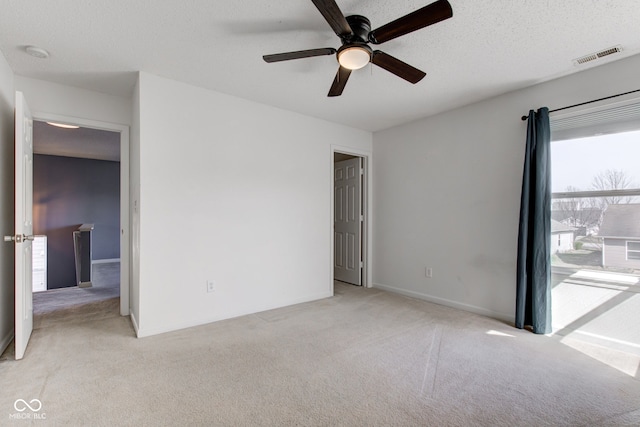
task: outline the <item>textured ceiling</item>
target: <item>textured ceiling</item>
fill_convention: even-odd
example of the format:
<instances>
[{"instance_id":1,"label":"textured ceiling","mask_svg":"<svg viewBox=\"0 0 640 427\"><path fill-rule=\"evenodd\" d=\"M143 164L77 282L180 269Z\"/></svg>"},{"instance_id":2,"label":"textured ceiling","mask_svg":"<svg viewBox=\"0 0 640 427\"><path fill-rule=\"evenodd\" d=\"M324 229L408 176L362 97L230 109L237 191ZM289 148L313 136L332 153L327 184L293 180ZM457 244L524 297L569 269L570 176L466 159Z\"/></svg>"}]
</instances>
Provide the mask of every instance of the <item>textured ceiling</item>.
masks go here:
<instances>
[{"instance_id":1,"label":"textured ceiling","mask_svg":"<svg viewBox=\"0 0 640 427\"><path fill-rule=\"evenodd\" d=\"M16 74L123 96L130 96L135 80L135 72L140 70L304 114L371 131L383 129L547 80L579 71L640 52L640 0L451 0L453 18L383 44L378 48L426 72L427 77L414 86L380 68L371 65L353 73L342 96L333 99L326 96L337 69L335 57L327 56L270 64L263 62L261 55L322 47L339 47L339 41L310 0L241 1L233 0L121 0L97 1L3 0L0 18L0 48ZM367 15L375 28L427 4L430 0L336 0L343 13ZM616 45L621 45L624 52L576 67L571 60ZM24 53L25 45L36 45L49 50L51 58L41 61Z\"/></svg>"}]
</instances>

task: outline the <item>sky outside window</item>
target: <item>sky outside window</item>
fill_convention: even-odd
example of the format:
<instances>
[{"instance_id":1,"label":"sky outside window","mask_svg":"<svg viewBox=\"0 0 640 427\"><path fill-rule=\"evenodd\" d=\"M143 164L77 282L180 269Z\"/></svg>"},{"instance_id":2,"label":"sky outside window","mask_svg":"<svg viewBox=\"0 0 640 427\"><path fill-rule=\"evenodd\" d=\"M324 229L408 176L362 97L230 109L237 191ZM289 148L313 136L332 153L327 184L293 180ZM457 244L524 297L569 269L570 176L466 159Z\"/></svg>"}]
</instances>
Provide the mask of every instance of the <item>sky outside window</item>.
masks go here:
<instances>
[{"instance_id":1,"label":"sky outside window","mask_svg":"<svg viewBox=\"0 0 640 427\"><path fill-rule=\"evenodd\" d=\"M640 131L629 132L552 142L551 159L552 192L565 192L568 186L575 187L582 191L593 190L592 185L593 178L598 174L608 169L623 170L632 182L631 188L640 188Z\"/></svg>"}]
</instances>

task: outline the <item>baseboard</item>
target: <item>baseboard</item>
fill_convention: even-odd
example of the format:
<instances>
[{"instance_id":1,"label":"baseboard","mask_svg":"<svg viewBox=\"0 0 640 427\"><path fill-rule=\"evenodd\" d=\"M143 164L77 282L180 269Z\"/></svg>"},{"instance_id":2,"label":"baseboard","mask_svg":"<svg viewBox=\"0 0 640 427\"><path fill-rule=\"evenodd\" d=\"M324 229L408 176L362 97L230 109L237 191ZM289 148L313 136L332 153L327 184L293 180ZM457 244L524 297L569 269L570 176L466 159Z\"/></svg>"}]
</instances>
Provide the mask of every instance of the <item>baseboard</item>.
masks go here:
<instances>
[{"instance_id":1,"label":"baseboard","mask_svg":"<svg viewBox=\"0 0 640 427\"><path fill-rule=\"evenodd\" d=\"M10 344L14 337L14 333L13 326L8 332L6 336L1 339L0 344L0 354L2 354Z\"/></svg>"},{"instance_id":2,"label":"baseboard","mask_svg":"<svg viewBox=\"0 0 640 427\"><path fill-rule=\"evenodd\" d=\"M130 314L129 314L132 324L133 327L137 337L140 337L138 323L134 314L130 309Z\"/></svg>"},{"instance_id":3,"label":"baseboard","mask_svg":"<svg viewBox=\"0 0 640 427\"><path fill-rule=\"evenodd\" d=\"M431 295L382 284L374 283L372 287L415 298L450 307L496 319L511 323L515 322L514 316L490 310L480 307L455 301L433 296Z\"/></svg>"},{"instance_id":4,"label":"baseboard","mask_svg":"<svg viewBox=\"0 0 640 427\"><path fill-rule=\"evenodd\" d=\"M198 326L239 317L276 309L327 298L333 296L331 292L324 292L320 294L295 299L273 306L260 306L216 316L208 317L203 319L184 322L177 322L171 325L167 325L162 327L154 327L137 329L135 325L138 338L146 337ZM133 322L133 314L131 314Z\"/></svg>"},{"instance_id":5,"label":"baseboard","mask_svg":"<svg viewBox=\"0 0 640 427\"><path fill-rule=\"evenodd\" d=\"M99 259L93 260L91 261L92 265L95 264L117 263L120 263L120 258L114 258L112 259Z\"/></svg>"}]
</instances>

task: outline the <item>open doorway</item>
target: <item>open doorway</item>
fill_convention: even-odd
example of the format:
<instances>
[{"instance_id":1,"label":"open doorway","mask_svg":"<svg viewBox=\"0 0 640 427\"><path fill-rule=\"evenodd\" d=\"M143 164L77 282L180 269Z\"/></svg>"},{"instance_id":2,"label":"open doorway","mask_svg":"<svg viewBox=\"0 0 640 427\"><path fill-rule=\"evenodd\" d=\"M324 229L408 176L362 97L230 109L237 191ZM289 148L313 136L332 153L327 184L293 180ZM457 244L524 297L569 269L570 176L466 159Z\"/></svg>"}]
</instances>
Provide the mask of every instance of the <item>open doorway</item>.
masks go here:
<instances>
[{"instance_id":1,"label":"open doorway","mask_svg":"<svg viewBox=\"0 0 640 427\"><path fill-rule=\"evenodd\" d=\"M84 304L95 303L120 298L120 136L118 132L88 128L35 120L33 126L34 155L33 160L33 212L34 228L33 261L33 304L35 316ZM112 301L117 307L120 301Z\"/></svg>"},{"instance_id":2,"label":"open doorway","mask_svg":"<svg viewBox=\"0 0 640 427\"><path fill-rule=\"evenodd\" d=\"M368 180L368 156L364 156L358 153L335 150L331 153L333 157L332 226L332 244L333 277L334 281L357 286L370 286L368 278L369 241L368 194L369 185Z\"/></svg>"},{"instance_id":3,"label":"open doorway","mask_svg":"<svg viewBox=\"0 0 640 427\"><path fill-rule=\"evenodd\" d=\"M44 255L45 262L38 264L34 261L34 287L33 302L34 314L51 312L90 303L123 315L129 315L128 210L128 127L119 125L68 117L41 115L34 117L33 138L34 162L33 200L34 232L45 244L35 245L34 256ZM65 128L51 125L50 123L73 125Z\"/></svg>"}]
</instances>

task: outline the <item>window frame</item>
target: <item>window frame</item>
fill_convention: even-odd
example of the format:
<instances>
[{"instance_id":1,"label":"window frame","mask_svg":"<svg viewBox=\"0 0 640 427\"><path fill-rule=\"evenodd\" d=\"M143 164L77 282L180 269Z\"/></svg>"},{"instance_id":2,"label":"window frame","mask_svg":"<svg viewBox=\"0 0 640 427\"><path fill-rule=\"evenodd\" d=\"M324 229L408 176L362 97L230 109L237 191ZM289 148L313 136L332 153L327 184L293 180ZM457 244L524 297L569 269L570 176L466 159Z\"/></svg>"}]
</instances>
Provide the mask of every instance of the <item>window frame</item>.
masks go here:
<instances>
[{"instance_id":1,"label":"window frame","mask_svg":"<svg viewBox=\"0 0 640 427\"><path fill-rule=\"evenodd\" d=\"M640 247L636 249L629 249L629 243L636 243L640 246L640 242L640 241L629 240L625 240L625 245L626 253L625 253L627 262L628 261L640 261ZM634 254L637 254L637 258L629 258L629 254L630 252Z\"/></svg>"}]
</instances>

